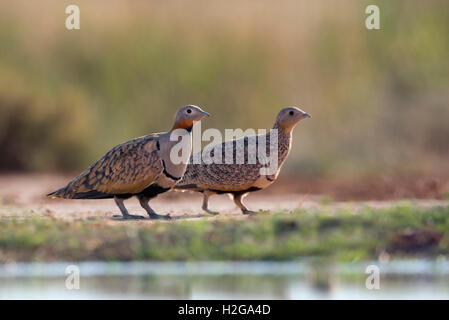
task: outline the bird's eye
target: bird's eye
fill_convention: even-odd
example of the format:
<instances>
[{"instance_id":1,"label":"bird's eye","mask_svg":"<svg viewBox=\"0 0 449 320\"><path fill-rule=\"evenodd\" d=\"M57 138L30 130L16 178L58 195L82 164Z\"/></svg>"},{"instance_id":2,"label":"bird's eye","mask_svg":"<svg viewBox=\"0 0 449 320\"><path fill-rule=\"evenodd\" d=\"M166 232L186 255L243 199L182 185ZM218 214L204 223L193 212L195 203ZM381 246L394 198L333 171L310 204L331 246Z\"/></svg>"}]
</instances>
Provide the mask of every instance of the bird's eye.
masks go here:
<instances>
[{"instance_id":1,"label":"bird's eye","mask_svg":"<svg viewBox=\"0 0 449 320\"><path fill-rule=\"evenodd\" d=\"M191 109L187 109L187 111L185 111L189 114L193 112L192 111Z\"/></svg>"},{"instance_id":2,"label":"bird's eye","mask_svg":"<svg viewBox=\"0 0 449 320\"><path fill-rule=\"evenodd\" d=\"M291 116L295 115L294 114L294 111L290 111L289 114Z\"/></svg>"}]
</instances>

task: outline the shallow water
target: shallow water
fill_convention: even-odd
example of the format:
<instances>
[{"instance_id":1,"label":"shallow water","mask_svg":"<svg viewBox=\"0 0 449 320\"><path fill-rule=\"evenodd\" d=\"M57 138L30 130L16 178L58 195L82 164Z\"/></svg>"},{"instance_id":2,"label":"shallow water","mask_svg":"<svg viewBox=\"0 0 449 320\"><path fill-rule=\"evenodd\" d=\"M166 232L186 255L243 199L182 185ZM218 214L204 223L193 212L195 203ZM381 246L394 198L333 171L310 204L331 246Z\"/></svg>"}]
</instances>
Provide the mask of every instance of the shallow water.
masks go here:
<instances>
[{"instance_id":1,"label":"shallow water","mask_svg":"<svg viewBox=\"0 0 449 320\"><path fill-rule=\"evenodd\" d=\"M85 262L76 264L63 262L51 263L25 263L0 265L0 299L169 299L449 299L449 261L405 260L385 263L373 262L335 264L331 262L312 259L308 259L300 262L200 262L193 263L175 262ZM367 278L366 269L369 265L377 266L380 273L379 289L367 289L366 284ZM75 265L79 270L79 289L68 289L66 285L73 285L73 278L67 279L66 268L70 265Z\"/></svg>"}]
</instances>

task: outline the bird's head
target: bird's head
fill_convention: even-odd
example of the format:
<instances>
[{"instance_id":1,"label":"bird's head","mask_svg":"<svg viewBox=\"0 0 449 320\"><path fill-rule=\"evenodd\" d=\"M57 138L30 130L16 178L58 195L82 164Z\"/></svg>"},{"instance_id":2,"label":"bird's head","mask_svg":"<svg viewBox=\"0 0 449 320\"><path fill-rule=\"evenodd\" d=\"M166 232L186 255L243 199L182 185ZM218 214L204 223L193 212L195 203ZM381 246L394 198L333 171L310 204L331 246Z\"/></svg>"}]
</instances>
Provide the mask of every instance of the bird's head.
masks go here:
<instances>
[{"instance_id":1,"label":"bird's head","mask_svg":"<svg viewBox=\"0 0 449 320\"><path fill-rule=\"evenodd\" d=\"M278 113L275 124L274 128L281 128L287 131L288 132L290 132L298 122L306 118L311 118L311 115L307 113L296 107L287 107L285 108L284 108Z\"/></svg>"},{"instance_id":2,"label":"bird's head","mask_svg":"<svg viewBox=\"0 0 449 320\"><path fill-rule=\"evenodd\" d=\"M182 129L191 130L194 121L199 121L205 117L209 117L210 115L197 106L191 105L186 105L188 106L181 107L176 114L173 129Z\"/></svg>"}]
</instances>

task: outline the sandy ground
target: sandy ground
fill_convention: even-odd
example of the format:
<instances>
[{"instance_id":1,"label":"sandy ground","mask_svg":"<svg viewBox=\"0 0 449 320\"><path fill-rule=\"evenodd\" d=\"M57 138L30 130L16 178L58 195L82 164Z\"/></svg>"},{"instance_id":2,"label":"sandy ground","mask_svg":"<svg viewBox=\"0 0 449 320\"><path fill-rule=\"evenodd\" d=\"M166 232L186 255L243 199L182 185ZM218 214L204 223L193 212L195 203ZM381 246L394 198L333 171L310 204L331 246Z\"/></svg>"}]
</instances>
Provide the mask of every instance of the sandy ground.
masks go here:
<instances>
[{"instance_id":1,"label":"sandy ground","mask_svg":"<svg viewBox=\"0 0 449 320\"><path fill-rule=\"evenodd\" d=\"M119 211L112 199L100 200L69 200L49 199L44 195L66 184L70 177L57 175L1 175L0 180L0 194L2 205L0 209L0 217L7 218L14 215L47 216L65 219L97 217L113 218L119 215ZM312 209L330 205L325 203L326 195L301 193L292 188L281 186L271 188L248 195L246 202L249 208L256 211L260 209L268 211L285 210L292 210L297 208ZM186 218L213 217L201 211L202 195L197 193L185 192L168 192L151 201L152 207L161 214L169 214L173 217ZM220 217L224 216L238 218L243 216L230 198L226 195L218 195L211 197L209 203L210 209L220 212ZM398 201L373 200L371 201L338 201L332 202L332 208L347 207L355 208L363 206L380 207L387 207L397 204ZM448 200L423 199L417 200L412 201L420 206L429 207L449 204ZM137 200L133 198L125 202L130 213L146 216L145 212L139 205Z\"/></svg>"}]
</instances>

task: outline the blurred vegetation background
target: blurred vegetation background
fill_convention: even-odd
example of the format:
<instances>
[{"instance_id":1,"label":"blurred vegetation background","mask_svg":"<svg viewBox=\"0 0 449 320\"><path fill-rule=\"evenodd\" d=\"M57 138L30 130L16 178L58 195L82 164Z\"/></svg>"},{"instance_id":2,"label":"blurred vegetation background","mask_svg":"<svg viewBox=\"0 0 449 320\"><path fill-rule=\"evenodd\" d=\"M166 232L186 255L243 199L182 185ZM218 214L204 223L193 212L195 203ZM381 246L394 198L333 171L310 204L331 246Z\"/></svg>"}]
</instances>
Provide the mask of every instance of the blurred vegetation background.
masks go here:
<instances>
[{"instance_id":1,"label":"blurred vegetation background","mask_svg":"<svg viewBox=\"0 0 449 320\"><path fill-rule=\"evenodd\" d=\"M345 0L339 1L262 0L192 1L30 1L2 0L0 7L0 171L55 172L77 171L86 167L113 146L134 137L169 129L175 111L182 105L197 104L214 115L202 123L203 128L270 128L280 107L296 104L314 117L303 122L295 129L292 153L286 163L285 172L310 176L423 175L436 174L449 175L449 3L445 0L420 1L416 0L376 1ZM81 12L81 30L68 31L65 27L65 7L70 4L78 4ZM380 8L381 30L366 30L365 25L365 7L376 3Z\"/></svg>"}]
</instances>

